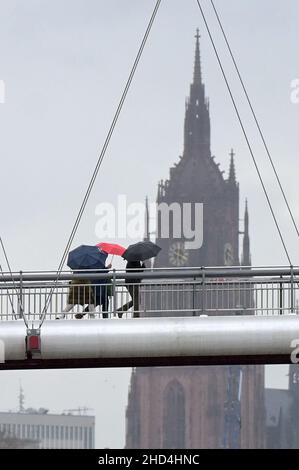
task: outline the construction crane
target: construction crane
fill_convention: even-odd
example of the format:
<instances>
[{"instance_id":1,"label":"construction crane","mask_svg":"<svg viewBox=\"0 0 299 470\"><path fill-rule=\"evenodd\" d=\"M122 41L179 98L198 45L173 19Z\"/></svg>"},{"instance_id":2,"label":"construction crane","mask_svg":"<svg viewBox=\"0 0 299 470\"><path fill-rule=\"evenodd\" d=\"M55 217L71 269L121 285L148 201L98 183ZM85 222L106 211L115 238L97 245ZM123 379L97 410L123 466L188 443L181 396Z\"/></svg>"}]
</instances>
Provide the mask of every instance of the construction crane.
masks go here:
<instances>
[{"instance_id":1,"label":"construction crane","mask_svg":"<svg viewBox=\"0 0 299 470\"><path fill-rule=\"evenodd\" d=\"M222 447L228 449L235 449L240 448L241 440L241 405L242 383L242 366L228 366L227 387L227 399L224 406L224 431Z\"/></svg>"},{"instance_id":2,"label":"construction crane","mask_svg":"<svg viewBox=\"0 0 299 470\"><path fill-rule=\"evenodd\" d=\"M63 413L67 412L68 413L78 413L78 415L86 415L87 411L93 411L95 410L90 408L84 407L79 407L75 409L65 409L64 408Z\"/></svg>"}]
</instances>

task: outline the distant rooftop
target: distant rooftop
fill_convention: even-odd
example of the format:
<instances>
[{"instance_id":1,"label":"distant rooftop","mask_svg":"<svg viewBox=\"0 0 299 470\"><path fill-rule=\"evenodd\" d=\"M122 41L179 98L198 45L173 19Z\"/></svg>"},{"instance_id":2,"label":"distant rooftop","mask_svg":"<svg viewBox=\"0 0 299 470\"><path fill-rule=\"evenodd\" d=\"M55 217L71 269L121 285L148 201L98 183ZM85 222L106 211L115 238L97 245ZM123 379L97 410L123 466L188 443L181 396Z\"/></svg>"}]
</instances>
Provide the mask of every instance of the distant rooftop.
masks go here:
<instances>
[{"instance_id":1,"label":"distant rooftop","mask_svg":"<svg viewBox=\"0 0 299 470\"><path fill-rule=\"evenodd\" d=\"M32 407L26 408L24 407L25 397L23 389L20 383L18 399L19 403L19 410L10 410L0 411L1 414L7 413L11 414L34 415L40 415L63 416L90 417L94 417L94 414L87 414L87 411L95 411L91 409L84 406L71 409L65 409L60 413L49 413L49 409L41 407L37 409Z\"/></svg>"}]
</instances>

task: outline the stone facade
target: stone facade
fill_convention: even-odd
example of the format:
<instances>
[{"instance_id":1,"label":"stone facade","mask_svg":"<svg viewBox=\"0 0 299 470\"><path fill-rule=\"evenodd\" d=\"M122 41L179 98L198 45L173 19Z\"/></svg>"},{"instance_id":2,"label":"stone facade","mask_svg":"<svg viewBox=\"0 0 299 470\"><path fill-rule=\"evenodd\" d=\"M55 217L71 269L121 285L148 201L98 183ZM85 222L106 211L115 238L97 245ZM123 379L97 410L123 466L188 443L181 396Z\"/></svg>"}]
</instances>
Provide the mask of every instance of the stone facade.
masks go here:
<instances>
[{"instance_id":1,"label":"stone facade","mask_svg":"<svg viewBox=\"0 0 299 470\"><path fill-rule=\"evenodd\" d=\"M186 266L197 266L250 265L249 222L247 203L245 211L243 237L243 251L240 263L239 246L240 227L239 222L239 187L236 176L233 150L231 153L228 177L225 178L210 150L210 124L209 105L202 80L199 40L197 32L193 81L190 88L190 95L186 102L184 133L184 151L178 162L170 171L170 180L160 182L158 188L157 203L176 204L181 205L186 202L203 203L203 244L198 250L187 250L185 236L178 238L171 232L169 238L161 238L161 216L157 221L157 243L162 249L155 261L155 267ZM192 367L140 368L133 370L127 411L126 448L218 448L223 445L225 429L224 423L227 398L227 381L228 367ZM264 368L260 366L247 366L242 368L241 426L238 438L238 446L244 448L257 448L264 447ZM250 291L246 303L252 302Z\"/></svg>"}]
</instances>

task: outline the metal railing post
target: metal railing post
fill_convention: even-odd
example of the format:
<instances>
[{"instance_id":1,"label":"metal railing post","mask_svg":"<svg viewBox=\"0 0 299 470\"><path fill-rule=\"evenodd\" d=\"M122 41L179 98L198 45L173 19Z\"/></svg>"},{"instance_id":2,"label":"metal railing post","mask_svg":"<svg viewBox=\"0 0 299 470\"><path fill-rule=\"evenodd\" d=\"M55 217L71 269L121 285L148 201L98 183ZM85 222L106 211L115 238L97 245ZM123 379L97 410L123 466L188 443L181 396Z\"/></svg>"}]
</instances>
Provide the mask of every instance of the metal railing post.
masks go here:
<instances>
[{"instance_id":1,"label":"metal railing post","mask_svg":"<svg viewBox=\"0 0 299 470\"><path fill-rule=\"evenodd\" d=\"M202 269L202 314L205 314L205 269L204 267L200 268Z\"/></svg>"},{"instance_id":2,"label":"metal railing post","mask_svg":"<svg viewBox=\"0 0 299 470\"><path fill-rule=\"evenodd\" d=\"M195 316L196 316L195 303L195 291L196 281L196 277L194 277L193 280L193 284L192 301L192 307L193 311L192 315Z\"/></svg>"},{"instance_id":3,"label":"metal railing post","mask_svg":"<svg viewBox=\"0 0 299 470\"><path fill-rule=\"evenodd\" d=\"M116 271L114 267L113 272L112 284L113 298L113 314L115 317L117 313L116 296Z\"/></svg>"},{"instance_id":4,"label":"metal railing post","mask_svg":"<svg viewBox=\"0 0 299 470\"><path fill-rule=\"evenodd\" d=\"M18 318L23 318L24 313L23 304L24 306L23 291L23 273L24 272L20 271L19 292L18 307Z\"/></svg>"},{"instance_id":5,"label":"metal railing post","mask_svg":"<svg viewBox=\"0 0 299 470\"><path fill-rule=\"evenodd\" d=\"M282 275L280 276L281 282L279 284L279 307L280 315L284 314L283 313L283 286L282 279L283 281L283 277Z\"/></svg>"},{"instance_id":6,"label":"metal railing post","mask_svg":"<svg viewBox=\"0 0 299 470\"><path fill-rule=\"evenodd\" d=\"M294 271L293 266L289 267L291 268L291 313L294 313Z\"/></svg>"}]
</instances>

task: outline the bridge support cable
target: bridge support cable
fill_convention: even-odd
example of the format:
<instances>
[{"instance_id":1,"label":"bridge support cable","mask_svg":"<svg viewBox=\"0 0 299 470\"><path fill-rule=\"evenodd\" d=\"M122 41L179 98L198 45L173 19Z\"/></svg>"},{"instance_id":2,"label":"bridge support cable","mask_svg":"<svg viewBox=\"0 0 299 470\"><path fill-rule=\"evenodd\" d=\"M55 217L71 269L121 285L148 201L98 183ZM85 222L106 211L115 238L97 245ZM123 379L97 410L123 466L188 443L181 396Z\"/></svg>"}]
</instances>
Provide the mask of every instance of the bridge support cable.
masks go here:
<instances>
[{"instance_id":1,"label":"bridge support cable","mask_svg":"<svg viewBox=\"0 0 299 470\"><path fill-rule=\"evenodd\" d=\"M14 291L15 291L18 301L19 309L19 313L20 317L24 320L26 326L28 326L27 321L27 320L24 314L24 310L22 298L19 291L16 286L15 280L12 272L11 267L5 247L1 235L0 238L0 243L5 259L10 276L10 280L12 281ZM12 298L8 288L7 293L14 317L17 319L18 315L15 311ZM2 267L2 265L0 265L0 269L2 276L3 279L4 277L4 273Z\"/></svg>"},{"instance_id":2,"label":"bridge support cable","mask_svg":"<svg viewBox=\"0 0 299 470\"><path fill-rule=\"evenodd\" d=\"M80 208L75 222L70 235L58 268L56 283L58 282L59 277L64 265L69 251L82 217L101 166L119 117L128 93L137 68L146 44L159 8L162 0L157 0L148 24L132 68L127 81L117 108L109 130L96 165L85 194L82 204ZM40 319L40 327L44 321L47 310L51 301L51 299L55 286L48 295L45 307Z\"/></svg>"},{"instance_id":3,"label":"bridge support cable","mask_svg":"<svg viewBox=\"0 0 299 470\"><path fill-rule=\"evenodd\" d=\"M214 51L223 77L227 88L243 134L253 162L255 168L265 196L267 202L275 225L282 245L283 249L288 260L289 265L292 266L292 262L281 230L276 216L269 196L265 185L250 142L245 128L235 99L229 82L223 66L214 40L203 9L201 5L200 0L196 0L198 6L211 42Z\"/></svg>"},{"instance_id":4,"label":"bridge support cable","mask_svg":"<svg viewBox=\"0 0 299 470\"><path fill-rule=\"evenodd\" d=\"M229 41L219 14L213 0L210 0L213 9L218 23L221 30L226 44L233 63L244 93L252 114L264 147L272 168L278 184L285 203L289 214L296 232L299 238L299 230L292 210L289 203L284 189L277 171L267 143L262 129L259 121L254 110L253 106L243 79L242 77L233 52L231 47Z\"/></svg>"}]
</instances>

